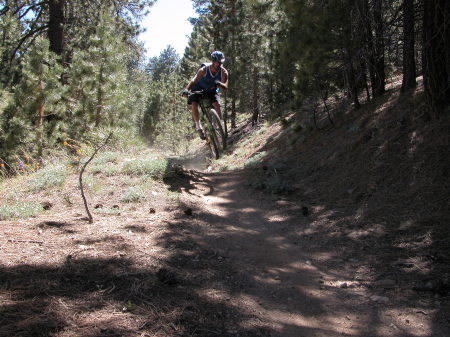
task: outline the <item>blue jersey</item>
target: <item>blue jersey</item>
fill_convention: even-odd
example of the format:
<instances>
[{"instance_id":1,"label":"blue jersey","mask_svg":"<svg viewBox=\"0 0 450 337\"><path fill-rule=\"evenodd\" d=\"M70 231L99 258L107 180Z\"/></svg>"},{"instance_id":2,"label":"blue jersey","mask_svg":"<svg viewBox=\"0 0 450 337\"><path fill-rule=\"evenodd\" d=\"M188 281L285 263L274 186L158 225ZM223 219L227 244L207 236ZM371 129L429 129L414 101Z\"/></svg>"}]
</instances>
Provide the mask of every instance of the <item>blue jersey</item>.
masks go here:
<instances>
[{"instance_id":1,"label":"blue jersey","mask_svg":"<svg viewBox=\"0 0 450 337\"><path fill-rule=\"evenodd\" d=\"M199 82L191 89L194 91L199 91L205 89L211 88L215 86L216 81L221 81L222 68L221 67L215 76L213 76L210 69L211 65L211 63L209 63L205 65L206 67L206 72L205 76L201 78ZM219 91L218 89L217 87L217 91Z\"/></svg>"}]
</instances>

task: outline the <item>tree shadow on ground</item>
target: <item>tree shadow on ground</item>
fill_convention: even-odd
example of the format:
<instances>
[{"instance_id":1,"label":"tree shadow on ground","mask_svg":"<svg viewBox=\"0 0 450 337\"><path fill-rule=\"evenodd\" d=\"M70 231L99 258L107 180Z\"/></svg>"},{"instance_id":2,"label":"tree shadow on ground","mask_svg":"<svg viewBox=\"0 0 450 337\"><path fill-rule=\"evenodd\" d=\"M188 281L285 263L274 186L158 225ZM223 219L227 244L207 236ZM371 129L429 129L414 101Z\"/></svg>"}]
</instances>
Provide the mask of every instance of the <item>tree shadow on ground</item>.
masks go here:
<instances>
[{"instance_id":1,"label":"tree shadow on ground","mask_svg":"<svg viewBox=\"0 0 450 337\"><path fill-rule=\"evenodd\" d=\"M318 334L325 336L350 335L359 336L383 336L386 329L392 329L386 322L386 316L394 312L403 312L408 319L412 316L410 310L428 310L427 305L411 304L408 300L416 301L415 293L402 294L401 301L396 301L392 293L386 293L386 288L396 288L398 284L383 283L388 276L377 273L378 266L370 249L370 240L384 239L376 233L370 234L349 244L342 242L349 240L345 232L341 232L340 223L334 225L333 230L316 224L311 217L305 218L299 205L291 203L281 204L275 211L266 201L255 207L256 191L250 192L248 196L242 196L242 180L236 180L235 186L228 187L229 195L215 195L222 199L223 215L217 215L204 209L192 219L181 219L172 222L164 240L170 247L176 247L176 252L168 262L168 266L204 283L203 289L219 293L222 300L228 300L231 306L241 305L255 320L262 317L253 311L259 306L267 313L271 313L274 317L255 324L270 330L271 336L314 336ZM323 206L321 211L314 213L313 218L334 217L335 208ZM217 183L222 183L226 180L235 181L235 177L229 174L210 176ZM413 334L413 328L398 323L400 332ZM364 274L367 279L358 279L358 269L368 268L369 272ZM247 299L249 307L242 306L242 299ZM391 303L377 302L386 298ZM440 329L435 335L445 336ZM248 245L259 245L259 249L252 248Z\"/></svg>"},{"instance_id":2,"label":"tree shadow on ground","mask_svg":"<svg viewBox=\"0 0 450 337\"><path fill-rule=\"evenodd\" d=\"M171 281L160 277L158 272L143 269L126 259L70 259L62 266L31 266L23 265L10 268L0 267L0 284L3 299L0 308L0 336L39 336L62 335L67 332L72 336L134 336L138 335L173 336L203 336L226 335L226 325L236 317L242 318L242 313L224 303L200 296L201 284L197 284L194 279L184 279L183 272L175 273ZM241 331L246 336L264 336L258 332L250 329ZM88 316L93 316L88 323L84 319Z\"/></svg>"},{"instance_id":3,"label":"tree shadow on ground","mask_svg":"<svg viewBox=\"0 0 450 337\"><path fill-rule=\"evenodd\" d=\"M389 92L378 102L381 109L371 106L350 114L336 123L336 126L298 136L298 143L292 130L286 129L276 138L260 148L270 154L252 169L250 185L270 193L281 193L279 197L302 207L307 206L311 212L310 223L306 228L291 231L286 235L292 238L301 235L310 237L312 242L318 242L316 254L320 254L320 246L341 248L334 267L332 262L326 271L338 270L344 275L354 275L349 279L360 285L369 296L369 303L377 308L367 322L371 336L396 335L414 335L409 323L416 321L426 336L446 336L450 326L447 314L450 310L449 296L450 276L448 269L450 258L448 246L450 237L448 203L449 177L450 167L447 158L450 130L447 121L424 122L417 106L421 94L410 92L400 96L395 92ZM391 320L394 328L382 327L383 322ZM394 313L400 317L395 320L387 318ZM359 274L365 274L366 278L359 279Z\"/></svg>"}]
</instances>

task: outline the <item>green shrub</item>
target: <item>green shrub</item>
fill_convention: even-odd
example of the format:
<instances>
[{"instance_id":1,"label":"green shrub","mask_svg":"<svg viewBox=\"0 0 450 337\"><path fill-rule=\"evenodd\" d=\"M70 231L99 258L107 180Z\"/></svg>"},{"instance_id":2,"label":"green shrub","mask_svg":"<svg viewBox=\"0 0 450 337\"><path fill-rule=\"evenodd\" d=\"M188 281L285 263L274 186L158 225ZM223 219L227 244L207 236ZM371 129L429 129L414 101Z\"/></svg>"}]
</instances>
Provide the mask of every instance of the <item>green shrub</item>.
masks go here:
<instances>
[{"instance_id":1,"label":"green shrub","mask_svg":"<svg viewBox=\"0 0 450 337\"><path fill-rule=\"evenodd\" d=\"M134 202L139 202L145 199L145 193L143 189L139 187L129 187L121 198L121 202L127 203Z\"/></svg>"},{"instance_id":2,"label":"green shrub","mask_svg":"<svg viewBox=\"0 0 450 337\"><path fill-rule=\"evenodd\" d=\"M88 170L93 174L103 174L107 176L112 176L119 175L121 172L121 167L116 164L104 163L106 164L100 164L92 165L90 168L88 165Z\"/></svg>"},{"instance_id":3,"label":"green shrub","mask_svg":"<svg viewBox=\"0 0 450 337\"><path fill-rule=\"evenodd\" d=\"M28 218L37 214L43 211L43 207L39 204L34 202L14 202L16 203L8 204L0 206L0 220L4 220L24 218Z\"/></svg>"},{"instance_id":4,"label":"green shrub","mask_svg":"<svg viewBox=\"0 0 450 337\"><path fill-rule=\"evenodd\" d=\"M29 190L33 192L51 188L61 188L64 184L66 180L68 174L66 168L60 164L56 166L51 166L45 167L37 172L30 176L30 180L28 182Z\"/></svg>"},{"instance_id":5,"label":"green shrub","mask_svg":"<svg viewBox=\"0 0 450 337\"><path fill-rule=\"evenodd\" d=\"M135 159L125 163L123 166L123 172L127 174L136 175L147 175L157 179L162 179L166 172L168 163L166 159L151 159L142 158L138 159Z\"/></svg>"},{"instance_id":6,"label":"green shrub","mask_svg":"<svg viewBox=\"0 0 450 337\"><path fill-rule=\"evenodd\" d=\"M259 164L262 159L267 155L266 151L263 151L256 154L252 157L248 159L244 165L245 168L249 168L254 167L258 164Z\"/></svg>"},{"instance_id":7,"label":"green shrub","mask_svg":"<svg viewBox=\"0 0 450 337\"><path fill-rule=\"evenodd\" d=\"M92 161L92 163L94 166L99 164L116 163L117 163L120 158L123 155L119 152L116 152L108 151L98 154Z\"/></svg>"},{"instance_id":8,"label":"green shrub","mask_svg":"<svg viewBox=\"0 0 450 337\"><path fill-rule=\"evenodd\" d=\"M126 128L115 128L113 131L113 137L110 142L110 145L124 152L128 152L130 149L146 147L147 145L143 139L136 134L130 134L130 130Z\"/></svg>"},{"instance_id":9,"label":"green shrub","mask_svg":"<svg viewBox=\"0 0 450 337\"><path fill-rule=\"evenodd\" d=\"M103 181L100 179L90 174L85 175L87 176L83 176L83 185L84 189L94 192L94 193L99 191L102 187L103 185ZM78 186L78 188L80 188L79 184L79 180L77 184Z\"/></svg>"}]
</instances>

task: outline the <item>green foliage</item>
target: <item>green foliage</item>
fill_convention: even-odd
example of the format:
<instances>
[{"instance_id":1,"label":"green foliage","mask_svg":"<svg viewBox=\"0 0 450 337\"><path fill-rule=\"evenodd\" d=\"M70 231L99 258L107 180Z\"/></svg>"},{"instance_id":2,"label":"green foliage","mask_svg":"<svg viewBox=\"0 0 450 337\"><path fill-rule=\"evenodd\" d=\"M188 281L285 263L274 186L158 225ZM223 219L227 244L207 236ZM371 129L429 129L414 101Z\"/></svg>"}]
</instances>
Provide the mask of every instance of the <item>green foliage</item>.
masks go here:
<instances>
[{"instance_id":1,"label":"green foliage","mask_svg":"<svg viewBox=\"0 0 450 337\"><path fill-rule=\"evenodd\" d=\"M89 165L88 168L89 172L93 174L103 174L107 176L113 176L118 175L121 173L121 169L118 165L110 163L105 163L107 164L97 164Z\"/></svg>"},{"instance_id":2,"label":"green foliage","mask_svg":"<svg viewBox=\"0 0 450 337\"><path fill-rule=\"evenodd\" d=\"M156 146L170 152L179 153L186 151L188 144L188 140L191 139L192 129L192 121L190 112L186 104L186 100L180 95L181 88L186 85L186 80L185 82L176 70L168 75L162 75L160 79L151 81L148 96L147 106L142 123L142 134L150 138Z\"/></svg>"},{"instance_id":3,"label":"green foliage","mask_svg":"<svg viewBox=\"0 0 450 337\"><path fill-rule=\"evenodd\" d=\"M51 188L62 188L65 182L68 175L67 169L62 165L58 165L56 166L48 166L43 168L30 176L28 182L29 190L34 192Z\"/></svg>"},{"instance_id":4,"label":"green foliage","mask_svg":"<svg viewBox=\"0 0 450 337\"><path fill-rule=\"evenodd\" d=\"M102 183L101 179L100 179L95 176L91 174L90 174L83 177L83 186L84 188L89 190L94 193L98 192L103 186ZM78 188L80 188L79 181L77 181Z\"/></svg>"},{"instance_id":5,"label":"green foliage","mask_svg":"<svg viewBox=\"0 0 450 337\"><path fill-rule=\"evenodd\" d=\"M110 151L105 151L107 152L102 152L97 155L96 156L92 161L92 164L99 164L116 163L118 162L122 155L123 154L117 151L114 152Z\"/></svg>"},{"instance_id":6,"label":"green foliage","mask_svg":"<svg viewBox=\"0 0 450 337\"><path fill-rule=\"evenodd\" d=\"M251 168L257 166L259 163L260 165L261 160L265 158L267 155L266 151L263 151L259 152L247 160L245 164L244 165L245 168Z\"/></svg>"},{"instance_id":7,"label":"green foliage","mask_svg":"<svg viewBox=\"0 0 450 337\"><path fill-rule=\"evenodd\" d=\"M142 188L138 187L129 187L125 192L121 198L121 202L128 203L135 202L139 202L143 200L146 196L145 192Z\"/></svg>"},{"instance_id":8,"label":"green foliage","mask_svg":"<svg viewBox=\"0 0 450 337\"><path fill-rule=\"evenodd\" d=\"M87 127L112 126L130 127L133 121L128 118L130 113L128 98L130 98L129 85L127 81L127 49L120 35L115 29L115 20L106 10L101 16L94 34L90 35L90 40L83 42L89 46L74 51L73 55L71 71L68 75L70 79L69 83L71 91L77 99L72 101L72 114L77 117L75 127L71 126L74 132L79 132ZM74 134L72 138L78 136Z\"/></svg>"},{"instance_id":9,"label":"green foliage","mask_svg":"<svg viewBox=\"0 0 450 337\"><path fill-rule=\"evenodd\" d=\"M64 28L65 48L62 59L49 51L48 36L34 37L29 45L25 42L19 50L24 53L16 53L17 59L8 60L14 53L14 48L26 26L36 18L32 16L38 12L30 10L26 22L18 15L32 6L25 3L13 3L0 17L0 25L3 34L0 45L0 159L11 161L18 156L44 157L59 144L68 139L83 142L97 128L106 126L126 129L127 139L131 139L138 135L139 119L145 109L147 78L142 67L143 50L134 35L137 31L136 23L146 6L150 5L153 1L135 0L125 1L109 0L98 6L84 2L85 8L80 11L81 1L66 2L66 18L70 18ZM32 5L38 7L43 6L43 20L34 22L36 29L45 23L48 8L42 3ZM73 19L71 9L80 14ZM6 100L8 93L12 93L11 99ZM20 59L21 67L15 67ZM6 89L1 89L2 82Z\"/></svg>"},{"instance_id":10,"label":"green foliage","mask_svg":"<svg viewBox=\"0 0 450 337\"><path fill-rule=\"evenodd\" d=\"M179 62L179 57L174 48L169 45L167 48L160 53L159 57L152 57L149 61L146 71L153 81L159 81L163 75L167 76L176 71L176 68Z\"/></svg>"},{"instance_id":11,"label":"green foliage","mask_svg":"<svg viewBox=\"0 0 450 337\"><path fill-rule=\"evenodd\" d=\"M109 146L121 152L128 152L130 149L146 147L147 145L144 139L139 136L138 134L134 134L133 130L130 130L126 128L110 128L111 132L113 132L113 137L110 141Z\"/></svg>"},{"instance_id":12,"label":"green foliage","mask_svg":"<svg viewBox=\"0 0 450 337\"><path fill-rule=\"evenodd\" d=\"M56 140L52 133L58 123L55 117L52 122L43 124L44 116L56 117L62 114L63 108L61 104L62 88L60 81L61 68L56 55L48 50L49 44L47 40L41 38L36 41L29 53L25 56L22 71L22 79L15 89L12 101L2 112L1 125L4 141L0 146L0 156L10 161L12 152L20 154L26 154L36 157L41 156L46 148L53 146Z\"/></svg>"},{"instance_id":13,"label":"green foliage","mask_svg":"<svg viewBox=\"0 0 450 337\"><path fill-rule=\"evenodd\" d=\"M16 202L0 206L0 221L7 220L11 220L23 218L28 218L38 214L43 211L43 207L39 204L34 202Z\"/></svg>"},{"instance_id":14,"label":"green foliage","mask_svg":"<svg viewBox=\"0 0 450 337\"><path fill-rule=\"evenodd\" d=\"M192 133L193 131L191 114L183 99L176 97L174 92L174 98L176 101L171 104L165 104L166 109L162 110L165 112L164 117L160 121L155 131L156 136L155 139L155 145L167 151L177 154L183 153L187 151L189 145L188 141L192 138Z\"/></svg>"},{"instance_id":15,"label":"green foliage","mask_svg":"<svg viewBox=\"0 0 450 337\"><path fill-rule=\"evenodd\" d=\"M147 175L156 179L162 179L166 172L168 167L168 163L166 159L157 159L139 158L124 163L123 168L123 172L127 174L134 175Z\"/></svg>"}]
</instances>

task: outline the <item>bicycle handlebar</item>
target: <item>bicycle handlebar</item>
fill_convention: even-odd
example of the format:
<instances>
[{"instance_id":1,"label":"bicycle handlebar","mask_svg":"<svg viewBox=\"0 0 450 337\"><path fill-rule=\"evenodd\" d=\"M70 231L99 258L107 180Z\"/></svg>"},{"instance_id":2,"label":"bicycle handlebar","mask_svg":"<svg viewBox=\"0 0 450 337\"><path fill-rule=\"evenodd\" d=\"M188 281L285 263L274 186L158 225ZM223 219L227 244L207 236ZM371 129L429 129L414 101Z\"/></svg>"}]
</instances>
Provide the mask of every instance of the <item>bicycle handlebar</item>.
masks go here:
<instances>
[{"instance_id":1,"label":"bicycle handlebar","mask_svg":"<svg viewBox=\"0 0 450 337\"><path fill-rule=\"evenodd\" d=\"M194 94L203 95L209 94L216 93L216 87L212 87L197 91L190 91L186 90L182 92L182 95L185 96L190 96Z\"/></svg>"}]
</instances>

